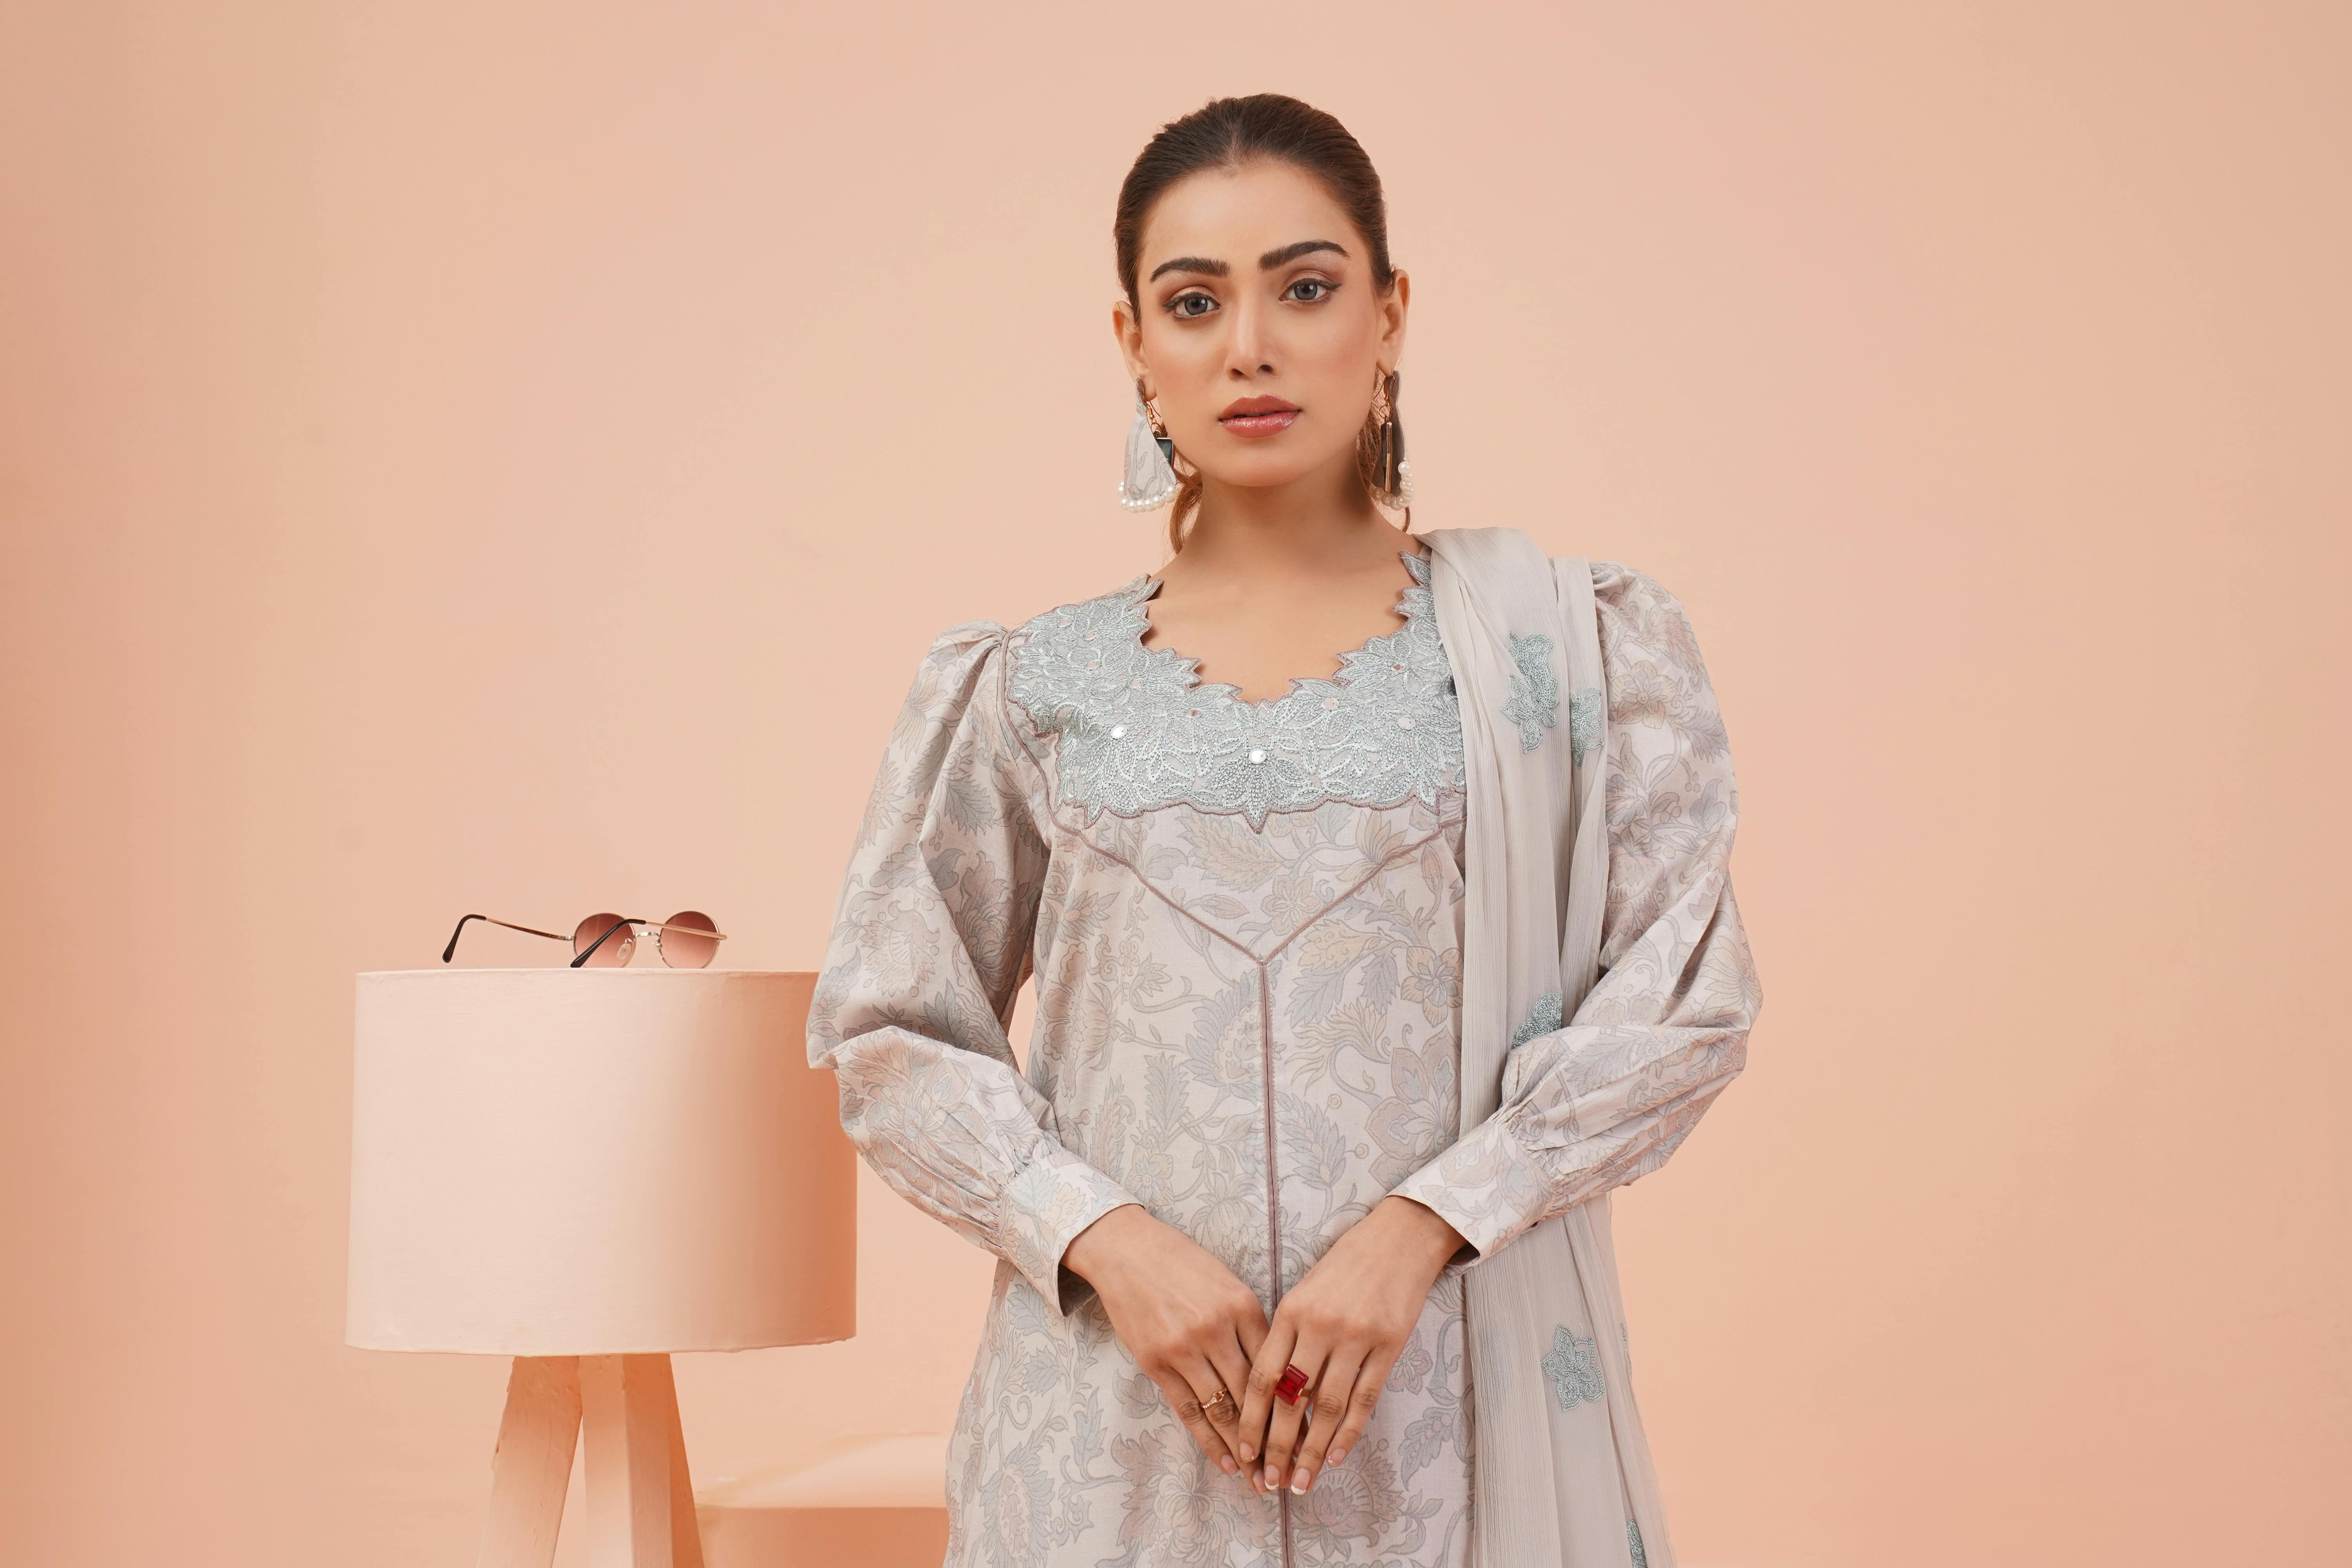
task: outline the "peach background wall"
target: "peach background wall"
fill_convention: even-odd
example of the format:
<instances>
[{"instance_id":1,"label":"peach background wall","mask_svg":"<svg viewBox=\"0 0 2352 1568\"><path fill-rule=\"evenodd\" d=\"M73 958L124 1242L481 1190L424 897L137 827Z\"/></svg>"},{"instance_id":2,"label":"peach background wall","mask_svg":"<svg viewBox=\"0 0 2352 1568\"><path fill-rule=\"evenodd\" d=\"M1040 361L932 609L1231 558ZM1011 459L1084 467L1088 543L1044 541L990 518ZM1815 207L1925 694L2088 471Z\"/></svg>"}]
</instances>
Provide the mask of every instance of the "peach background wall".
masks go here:
<instances>
[{"instance_id":1,"label":"peach background wall","mask_svg":"<svg viewBox=\"0 0 2352 1568\"><path fill-rule=\"evenodd\" d=\"M854 821L919 650L954 620L1019 617L1153 567L1159 528L1112 503L1127 397L1107 337L1111 195L1148 132L1215 91L1289 89L1340 113L1384 169L1416 298L1404 400L1427 527L1504 522L1658 575L1693 614L1732 731L1746 808L1736 869L1768 997L1748 1073L1671 1165L1620 1202L1637 1363L1679 1545L1692 1564L2327 1564L2352 1531L2343 617L2352 479L2352 25L2341 5L2005 4L974 8L20 0L0 11L0 696L5 717L0 1300L11 1353L0 1414L0 1561L41 1564L470 1563L503 1373L493 1362L365 1353L341 1345L352 972L427 963L465 910L555 922L606 906L714 910L737 966L814 967ZM862 1338L838 1348L685 1359L681 1395L703 1479L855 1431L943 1427L967 1367L988 1261L866 1180ZM540 943L491 932L477 961L541 963Z\"/></svg>"}]
</instances>

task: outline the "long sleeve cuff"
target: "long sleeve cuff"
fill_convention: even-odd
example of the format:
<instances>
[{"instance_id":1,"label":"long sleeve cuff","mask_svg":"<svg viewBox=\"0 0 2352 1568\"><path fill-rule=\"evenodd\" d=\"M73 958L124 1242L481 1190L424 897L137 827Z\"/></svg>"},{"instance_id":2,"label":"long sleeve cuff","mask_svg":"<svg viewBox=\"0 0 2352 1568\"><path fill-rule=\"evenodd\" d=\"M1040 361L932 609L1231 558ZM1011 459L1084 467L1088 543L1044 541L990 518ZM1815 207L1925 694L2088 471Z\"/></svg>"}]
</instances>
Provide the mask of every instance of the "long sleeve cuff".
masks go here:
<instances>
[{"instance_id":1,"label":"long sleeve cuff","mask_svg":"<svg viewBox=\"0 0 2352 1568\"><path fill-rule=\"evenodd\" d=\"M1059 1312L1068 1313L1093 1295L1092 1286L1062 1265L1068 1245L1089 1226L1113 1208L1139 1201L1118 1184L1058 1143L1045 1138L1032 1159L1004 1185L996 1221L998 1249Z\"/></svg>"},{"instance_id":2,"label":"long sleeve cuff","mask_svg":"<svg viewBox=\"0 0 2352 1568\"><path fill-rule=\"evenodd\" d=\"M1463 1260L1466 1267L1482 1260L1544 1217L1548 1190L1539 1166L1514 1135L1504 1114L1493 1115L1392 1190L1393 1194L1425 1205L1454 1226L1475 1251L1476 1258Z\"/></svg>"}]
</instances>

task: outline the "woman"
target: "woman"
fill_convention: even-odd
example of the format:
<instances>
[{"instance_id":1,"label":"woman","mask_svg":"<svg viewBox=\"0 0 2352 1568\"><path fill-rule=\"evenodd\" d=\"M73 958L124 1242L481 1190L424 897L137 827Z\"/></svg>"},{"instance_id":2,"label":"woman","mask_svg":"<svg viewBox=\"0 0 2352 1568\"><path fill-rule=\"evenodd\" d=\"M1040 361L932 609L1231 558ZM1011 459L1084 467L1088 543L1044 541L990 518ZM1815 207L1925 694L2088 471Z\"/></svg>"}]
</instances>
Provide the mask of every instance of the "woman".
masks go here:
<instances>
[{"instance_id":1,"label":"woman","mask_svg":"<svg viewBox=\"0 0 2352 1568\"><path fill-rule=\"evenodd\" d=\"M1561 724L1552 638L1510 635L1506 688L1456 680L1474 605L1520 585L1446 579L1475 530L1416 539L1387 520L1409 495L1394 402L1410 286L1390 264L1378 176L1339 122L1291 99L1221 100L1163 129L1130 171L1118 204L1116 331L1146 423L1130 443L1129 504L1174 500L1165 569L1013 626L971 621L940 633L916 674L858 832L810 1024L810 1059L837 1072L848 1133L895 1190L1002 1259L949 1455L953 1564L1665 1563L1606 1248L1606 1192L1659 1165L1739 1067L1759 996L1727 874L1737 799L1724 735L1692 632L1672 595L1627 566L1533 559L1585 605L1608 694L1606 748L1597 686ZM1517 839L1468 808L1521 747L1567 779L1603 776L1606 894L1588 877L1598 981L1514 1005L1520 1026L1474 1031L1482 1100L1465 1079L1464 967L1498 947L1465 848L1492 858L1486 887L1539 872L1546 919L1560 830L1514 805ZM1512 1284L1514 1339L1464 1307L1496 1258L1535 1259L1541 1234L1565 1272ZM1034 972L1039 1011L1024 1073L1006 1037L1016 990ZM1465 767L1465 717L1504 761Z\"/></svg>"}]
</instances>

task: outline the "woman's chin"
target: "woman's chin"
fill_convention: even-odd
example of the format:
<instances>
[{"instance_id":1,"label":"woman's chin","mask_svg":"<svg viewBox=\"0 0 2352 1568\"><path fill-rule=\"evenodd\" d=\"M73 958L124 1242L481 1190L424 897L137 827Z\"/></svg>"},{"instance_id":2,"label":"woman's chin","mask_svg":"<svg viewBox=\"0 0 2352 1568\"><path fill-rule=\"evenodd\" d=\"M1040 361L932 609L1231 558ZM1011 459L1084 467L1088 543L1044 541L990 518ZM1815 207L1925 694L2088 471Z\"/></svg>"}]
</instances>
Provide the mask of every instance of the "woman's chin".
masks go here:
<instances>
[{"instance_id":1,"label":"woman's chin","mask_svg":"<svg viewBox=\"0 0 2352 1568\"><path fill-rule=\"evenodd\" d=\"M1258 450L1223 456L1198 465L1205 479L1234 489L1269 489L1292 485L1325 468L1331 455L1313 457L1297 451Z\"/></svg>"}]
</instances>

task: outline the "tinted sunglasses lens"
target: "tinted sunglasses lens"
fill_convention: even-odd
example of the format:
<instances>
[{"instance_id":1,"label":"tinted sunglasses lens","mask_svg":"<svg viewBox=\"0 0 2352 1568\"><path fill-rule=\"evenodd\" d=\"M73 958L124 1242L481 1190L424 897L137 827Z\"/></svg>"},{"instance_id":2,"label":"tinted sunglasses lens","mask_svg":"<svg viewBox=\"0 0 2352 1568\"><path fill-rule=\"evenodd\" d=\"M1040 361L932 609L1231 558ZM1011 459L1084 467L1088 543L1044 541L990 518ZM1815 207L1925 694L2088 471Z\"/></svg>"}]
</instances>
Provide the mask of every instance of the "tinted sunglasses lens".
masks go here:
<instances>
[{"instance_id":1,"label":"tinted sunglasses lens","mask_svg":"<svg viewBox=\"0 0 2352 1568\"><path fill-rule=\"evenodd\" d=\"M708 915L688 910L671 916L666 927L656 933L660 956L673 967L698 969L710 964L719 945L717 936L698 933L716 933L717 925Z\"/></svg>"},{"instance_id":2,"label":"tinted sunglasses lens","mask_svg":"<svg viewBox=\"0 0 2352 1568\"><path fill-rule=\"evenodd\" d=\"M583 967L611 967L626 966L634 953L635 938L633 930L623 929L597 946L598 940L617 926L626 926L621 916L609 913L599 913L584 918L572 933L572 945L575 958L594 944L594 951Z\"/></svg>"}]
</instances>

